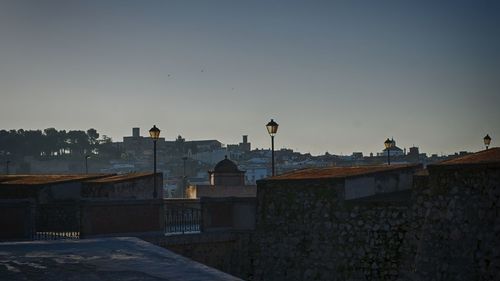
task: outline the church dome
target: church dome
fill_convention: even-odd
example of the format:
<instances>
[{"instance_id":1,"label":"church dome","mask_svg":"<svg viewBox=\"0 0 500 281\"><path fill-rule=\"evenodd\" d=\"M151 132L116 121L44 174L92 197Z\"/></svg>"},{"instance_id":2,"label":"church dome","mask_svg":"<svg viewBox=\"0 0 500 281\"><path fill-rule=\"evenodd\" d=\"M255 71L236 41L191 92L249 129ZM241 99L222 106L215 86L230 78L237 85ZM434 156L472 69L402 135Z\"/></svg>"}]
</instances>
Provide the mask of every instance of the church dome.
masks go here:
<instances>
[{"instance_id":1,"label":"church dome","mask_svg":"<svg viewBox=\"0 0 500 281\"><path fill-rule=\"evenodd\" d=\"M219 173L231 173L240 172L240 171L235 163L227 158L227 156L224 157L226 158L217 163L214 169L214 172Z\"/></svg>"}]
</instances>

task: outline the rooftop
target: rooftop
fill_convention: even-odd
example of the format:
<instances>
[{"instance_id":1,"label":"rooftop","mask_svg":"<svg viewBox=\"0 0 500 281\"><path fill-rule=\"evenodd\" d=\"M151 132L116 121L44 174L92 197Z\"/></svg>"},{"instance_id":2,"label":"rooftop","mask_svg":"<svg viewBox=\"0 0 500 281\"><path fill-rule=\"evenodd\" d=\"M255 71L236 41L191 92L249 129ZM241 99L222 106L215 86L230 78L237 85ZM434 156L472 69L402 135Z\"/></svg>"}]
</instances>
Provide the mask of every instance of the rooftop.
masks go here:
<instances>
[{"instance_id":1,"label":"rooftop","mask_svg":"<svg viewBox=\"0 0 500 281\"><path fill-rule=\"evenodd\" d=\"M236 164L232 161L227 158L227 156L224 157L226 158L222 160L215 165L213 172L222 173L236 173L241 172L238 168Z\"/></svg>"},{"instance_id":2,"label":"rooftop","mask_svg":"<svg viewBox=\"0 0 500 281\"><path fill-rule=\"evenodd\" d=\"M435 166L460 165L479 164L500 163L500 147L495 147L475 153L456 158L448 160L432 165Z\"/></svg>"},{"instance_id":3,"label":"rooftop","mask_svg":"<svg viewBox=\"0 0 500 281\"><path fill-rule=\"evenodd\" d=\"M4 176L0 177L0 184L9 185L40 185L57 183L61 183L75 181L81 181L94 179L112 176L116 174L70 174L66 175L26 175Z\"/></svg>"},{"instance_id":4,"label":"rooftop","mask_svg":"<svg viewBox=\"0 0 500 281\"><path fill-rule=\"evenodd\" d=\"M96 281L113 280L141 280L146 281L179 280L192 281L197 280L201 281L212 280L241 280L237 278L186 258L136 238L126 237L124 238L112 238L57 241L19 242L0 243L0 275L2 280L66 280L81 281L92 280Z\"/></svg>"},{"instance_id":5,"label":"rooftop","mask_svg":"<svg viewBox=\"0 0 500 281\"><path fill-rule=\"evenodd\" d=\"M268 178L270 180L283 180L306 179L315 179L338 178L345 178L358 176L363 175L397 170L409 168L416 168L420 166L416 164L412 165L406 165L396 164L398 165L368 166L342 167L314 168L311 168L299 170Z\"/></svg>"},{"instance_id":6,"label":"rooftop","mask_svg":"<svg viewBox=\"0 0 500 281\"><path fill-rule=\"evenodd\" d=\"M0 183L5 182L16 180L20 179L21 178L29 176L30 175L0 175Z\"/></svg>"},{"instance_id":7,"label":"rooftop","mask_svg":"<svg viewBox=\"0 0 500 281\"><path fill-rule=\"evenodd\" d=\"M125 181L132 179L135 179L145 177L152 177L154 173L144 172L140 172L135 173L131 173L116 175L105 177L93 179L84 182L91 183L111 183Z\"/></svg>"}]
</instances>

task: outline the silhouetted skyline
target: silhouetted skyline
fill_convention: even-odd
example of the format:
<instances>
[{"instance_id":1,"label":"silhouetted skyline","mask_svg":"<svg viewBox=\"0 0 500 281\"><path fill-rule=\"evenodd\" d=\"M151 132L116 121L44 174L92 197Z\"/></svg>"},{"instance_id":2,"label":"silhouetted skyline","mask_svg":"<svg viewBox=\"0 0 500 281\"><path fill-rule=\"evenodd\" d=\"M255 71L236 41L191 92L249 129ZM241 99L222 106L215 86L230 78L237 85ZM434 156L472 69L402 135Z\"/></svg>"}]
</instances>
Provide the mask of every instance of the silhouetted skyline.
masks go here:
<instances>
[{"instance_id":1,"label":"silhouetted skyline","mask_svg":"<svg viewBox=\"0 0 500 281\"><path fill-rule=\"evenodd\" d=\"M386 137L394 137L400 147L418 146L427 153L450 153L462 150L476 151L483 148L482 137L488 133L495 147L500 139L500 79L500 4L494 1L340 1L7 1L1 1L0 9L0 129L40 129L51 127L62 129L94 128L118 141L125 135L131 135L131 127L141 127L142 136L155 124L162 130L162 137L172 140L179 134L188 139L217 139L225 143L238 143L242 135L248 135L253 147L269 147L271 143L264 125L273 117L280 125L276 140L276 148L286 147L315 154L381 151Z\"/></svg>"}]
</instances>

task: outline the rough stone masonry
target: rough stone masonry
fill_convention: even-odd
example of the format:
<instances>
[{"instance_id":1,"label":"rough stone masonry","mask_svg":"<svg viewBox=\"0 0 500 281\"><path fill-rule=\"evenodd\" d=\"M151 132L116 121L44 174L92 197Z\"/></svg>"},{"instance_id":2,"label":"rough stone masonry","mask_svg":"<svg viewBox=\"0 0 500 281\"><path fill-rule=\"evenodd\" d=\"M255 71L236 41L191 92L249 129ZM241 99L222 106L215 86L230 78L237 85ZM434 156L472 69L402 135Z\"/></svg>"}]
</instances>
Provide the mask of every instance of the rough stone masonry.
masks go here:
<instances>
[{"instance_id":1,"label":"rough stone masonry","mask_svg":"<svg viewBox=\"0 0 500 281\"><path fill-rule=\"evenodd\" d=\"M428 173L414 177L413 189L385 193L352 200L345 200L344 179L316 179L266 180L258 183L257 227L252 239L253 280L500 280L499 238L500 234L500 161L497 157L490 161L473 161L429 166ZM499 155L498 151L488 151Z\"/></svg>"}]
</instances>

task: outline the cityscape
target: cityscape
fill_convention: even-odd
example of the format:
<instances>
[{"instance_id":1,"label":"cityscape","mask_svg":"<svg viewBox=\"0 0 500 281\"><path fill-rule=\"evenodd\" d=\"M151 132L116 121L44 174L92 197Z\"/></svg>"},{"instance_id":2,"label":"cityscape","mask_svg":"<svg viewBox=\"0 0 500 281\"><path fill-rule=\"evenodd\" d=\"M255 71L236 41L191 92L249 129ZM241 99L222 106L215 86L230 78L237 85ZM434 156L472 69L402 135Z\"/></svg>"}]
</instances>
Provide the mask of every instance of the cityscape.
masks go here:
<instances>
[{"instance_id":1,"label":"cityscape","mask_svg":"<svg viewBox=\"0 0 500 281\"><path fill-rule=\"evenodd\" d=\"M185 0L1 0L0 13L0 281L194 281L223 280L271 281L445 281L500 280L500 109L500 2L485 0L404 1L276 0L267 1Z\"/></svg>"},{"instance_id":2,"label":"cityscape","mask_svg":"<svg viewBox=\"0 0 500 281\"><path fill-rule=\"evenodd\" d=\"M460 151L450 155L428 155L415 146L400 148L392 137L381 143L381 150L364 156L362 152L353 152L347 155L334 155L327 153L315 156L285 148L274 151L275 156L271 157L271 148L252 148L248 135L244 135L238 144L224 144L217 140L186 140L180 135L174 140L166 140L160 135L156 142L157 172L162 173L164 198L189 198L188 188L194 189L196 185L208 185L210 181L208 172L220 161L226 158L232 161L244 172L244 184L255 186L257 181L272 176L272 158L276 161L275 168L277 175L301 169L338 166L342 167L393 164L419 164L426 165L467 155L472 152ZM101 136L95 129L65 131L52 128L41 130L0 130L0 157L4 174L97 174L113 173L120 174L137 172L152 171L153 156L153 140L147 131L141 134L141 128L133 127L129 136L124 136L122 141L114 141L105 135ZM490 145L491 138L488 134L482 141L486 148Z\"/></svg>"}]
</instances>

